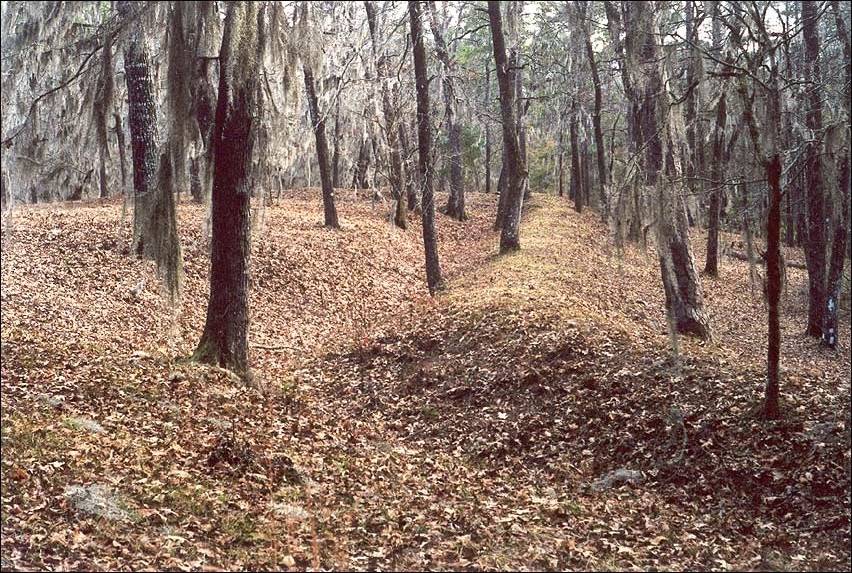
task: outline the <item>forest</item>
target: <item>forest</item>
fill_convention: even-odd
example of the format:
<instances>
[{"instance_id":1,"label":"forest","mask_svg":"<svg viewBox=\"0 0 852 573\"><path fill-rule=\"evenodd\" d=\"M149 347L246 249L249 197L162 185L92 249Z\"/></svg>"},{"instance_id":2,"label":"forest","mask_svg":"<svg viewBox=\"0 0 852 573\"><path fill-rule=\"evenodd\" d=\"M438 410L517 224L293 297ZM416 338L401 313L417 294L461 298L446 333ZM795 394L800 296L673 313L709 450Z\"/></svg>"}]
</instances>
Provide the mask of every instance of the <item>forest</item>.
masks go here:
<instances>
[{"instance_id":1,"label":"forest","mask_svg":"<svg viewBox=\"0 0 852 573\"><path fill-rule=\"evenodd\" d=\"M784 570L848 571L852 565L852 469L850 285L852 246L852 3L835 0L540 1L6 1L0 2L2 254L0 569L5 570Z\"/></svg>"}]
</instances>

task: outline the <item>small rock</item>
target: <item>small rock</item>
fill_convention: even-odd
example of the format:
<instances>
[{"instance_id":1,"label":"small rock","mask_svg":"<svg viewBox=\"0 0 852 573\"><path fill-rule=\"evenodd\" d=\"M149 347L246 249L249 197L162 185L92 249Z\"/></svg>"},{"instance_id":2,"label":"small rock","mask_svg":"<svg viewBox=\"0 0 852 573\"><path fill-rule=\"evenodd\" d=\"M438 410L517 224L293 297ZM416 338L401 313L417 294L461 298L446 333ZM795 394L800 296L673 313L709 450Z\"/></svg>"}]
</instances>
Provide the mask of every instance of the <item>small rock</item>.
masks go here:
<instances>
[{"instance_id":1,"label":"small rock","mask_svg":"<svg viewBox=\"0 0 852 573\"><path fill-rule=\"evenodd\" d=\"M125 520L130 519L131 515L124 507L122 499L105 486L98 484L93 484L89 486L70 485L65 488L64 495L79 511L111 520Z\"/></svg>"},{"instance_id":2,"label":"small rock","mask_svg":"<svg viewBox=\"0 0 852 573\"><path fill-rule=\"evenodd\" d=\"M75 428L82 428L92 433L99 434L105 432L105 428L96 421L91 419L79 417L69 418L69 424Z\"/></svg>"},{"instance_id":3,"label":"small rock","mask_svg":"<svg viewBox=\"0 0 852 573\"><path fill-rule=\"evenodd\" d=\"M626 483L636 485L643 483L645 480L645 476L643 472L636 470L629 470L624 468L620 468L605 475L601 478L591 484L591 488L595 491L605 491L613 488L614 486Z\"/></svg>"},{"instance_id":4,"label":"small rock","mask_svg":"<svg viewBox=\"0 0 852 573\"><path fill-rule=\"evenodd\" d=\"M64 406L65 400L65 396L59 395L52 395L43 393L38 396L39 401L51 407L60 408Z\"/></svg>"}]
</instances>

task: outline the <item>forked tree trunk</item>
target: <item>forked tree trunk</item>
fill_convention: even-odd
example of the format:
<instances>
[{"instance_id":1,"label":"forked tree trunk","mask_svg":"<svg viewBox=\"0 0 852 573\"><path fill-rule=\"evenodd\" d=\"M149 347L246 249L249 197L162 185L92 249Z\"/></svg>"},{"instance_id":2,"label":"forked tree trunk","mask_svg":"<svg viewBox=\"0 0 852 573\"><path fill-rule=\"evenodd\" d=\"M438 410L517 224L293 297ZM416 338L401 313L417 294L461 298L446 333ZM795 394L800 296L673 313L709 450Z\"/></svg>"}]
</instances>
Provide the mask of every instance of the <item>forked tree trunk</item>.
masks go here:
<instances>
[{"instance_id":1,"label":"forked tree trunk","mask_svg":"<svg viewBox=\"0 0 852 573\"><path fill-rule=\"evenodd\" d=\"M219 98L216 109L214 135L215 157L212 198L212 241L209 300L204 331L193 356L196 360L230 369L244 379L248 379L248 269L250 250L250 179L253 151L255 105L258 78L257 65L262 60L258 38L258 3L229 3L220 58Z\"/></svg>"},{"instance_id":2,"label":"forked tree trunk","mask_svg":"<svg viewBox=\"0 0 852 573\"><path fill-rule=\"evenodd\" d=\"M444 287L440 269L434 223L434 215L435 211L433 186L434 172L431 156L431 126L428 83L428 74L424 44L420 5L417 0L412 0L408 2L416 84L418 136L419 150L419 168L422 190L422 219L426 275L429 292L433 295Z\"/></svg>"}]
</instances>

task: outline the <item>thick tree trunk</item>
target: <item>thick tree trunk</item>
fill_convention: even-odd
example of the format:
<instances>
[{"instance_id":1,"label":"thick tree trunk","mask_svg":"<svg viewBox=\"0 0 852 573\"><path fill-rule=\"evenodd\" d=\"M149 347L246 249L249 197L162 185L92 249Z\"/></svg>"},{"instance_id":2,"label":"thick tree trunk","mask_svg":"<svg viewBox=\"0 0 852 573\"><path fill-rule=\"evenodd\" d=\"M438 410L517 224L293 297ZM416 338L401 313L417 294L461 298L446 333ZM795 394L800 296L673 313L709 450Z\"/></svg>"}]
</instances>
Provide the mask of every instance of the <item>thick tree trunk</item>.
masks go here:
<instances>
[{"instance_id":1,"label":"thick tree trunk","mask_svg":"<svg viewBox=\"0 0 852 573\"><path fill-rule=\"evenodd\" d=\"M628 62L635 61L635 69L630 70L630 75L638 79L636 88L639 95L638 108L641 113L640 125L644 152L645 184L649 187L656 187L658 196L658 252L669 320L679 334L691 334L703 339L711 338L708 319L704 311L699 282L690 247L685 207L682 196L676 186L679 172L674 160L675 152L671 132L670 108L666 91L660 53L658 18L653 4L631 3L627 6L629 16L627 30L629 53Z\"/></svg>"},{"instance_id":2,"label":"thick tree trunk","mask_svg":"<svg viewBox=\"0 0 852 573\"><path fill-rule=\"evenodd\" d=\"M500 254L520 249L519 232L523 198L523 183L527 175L525 162L521 154L516 126L514 98L510 81L499 1L489 0L488 10L500 97L501 117L503 121L504 168L507 184L505 209L502 222L500 245Z\"/></svg>"},{"instance_id":3,"label":"thick tree trunk","mask_svg":"<svg viewBox=\"0 0 852 573\"><path fill-rule=\"evenodd\" d=\"M843 276L842 276L846 252L847 232L843 225L838 225L835 230L832 249L826 293L826 305L822 330L822 343L833 350L837 349L839 323L838 318L838 307Z\"/></svg>"},{"instance_id":4,"label":"thick tree trunk","mask_svg":"<svg viewBox=\"0 0 852 573\"><path fill-rule=\"evenodd\" d=\"M434 215L435 211L433 185L434 171L431 158L431 126L428 83L428 74L424 44L420 5L417 0L413 0L408 2L416 83L417 103L417 114L419 153L419 167L422 189L422 218L425 253L425 262L427 283L430 293L434 295L438 291L444 288L439 262L436 236L434 226Z\"/></svg>"},{"instance_id":5,"label":"thick tree trunk","mask_svg":"<svg viewBox=\"0 0 852 573\"><path fill-rule=\"evenodd\" d=\"M258 3L229 3L220 58L220 72L219 95L215 117L214 145L216 149L212 193L212 241L209 302L204 330L193 357L199 361L227 368L248 379L248 267L250 251L250 219L251 171L253 151L256 83L260 49L257 33L258 23Z\"/></svg>"},{"instance_id":6,"label":"thick tree trunk","mask_svg":"<svg viewBox=\"0 0 852 573\"><path fill-rule=\"evenodd\" d=\"M157 150L156 131L157 121L153 85L147 52L136 31L124 48L125 75L128 93L129 127L130 132L134 195L132 252L138 255L149 255L153 253L155 239L149 235L148 229L150 216L156 201L157 159ZM119 13L128 14L132 3L122 2L118 4Z\"/></svg>"},{"instance_id":7,"label":"thick tree trunk","mask_svg":"<svg viewBox=\"0 0 852 573\"><path fill-rule=\"evenodd\" d=\"M817 338L821 337L825 306L827 265L826 216L825 210L826 196L823 179L821 150L818 142L814 141L806 145L806 182L808 217L808 239L805 252L808 269L809 286L807 335ZM805 63L805 78L809 83L806 89L806 126L816 138L822 133L821 77L819 61L820 43L818 28L818 7L815 2L801 1Z\"/></svg>"},{"instance_id":8,"label":"thick tree trunk","mask_svg":"<svg viewBox=\"0 0 852 573\"><path fill-rule=\"evenodd\" d=\"M324 212L324 226L335 229L340 229L335 203L332 177L328 146L325 130L325 122L320 112L314 81L313 73L309 65L303 64L303 72L311 120L316 142L317 155L320 172Z\"/></svg>"}]
</instances>

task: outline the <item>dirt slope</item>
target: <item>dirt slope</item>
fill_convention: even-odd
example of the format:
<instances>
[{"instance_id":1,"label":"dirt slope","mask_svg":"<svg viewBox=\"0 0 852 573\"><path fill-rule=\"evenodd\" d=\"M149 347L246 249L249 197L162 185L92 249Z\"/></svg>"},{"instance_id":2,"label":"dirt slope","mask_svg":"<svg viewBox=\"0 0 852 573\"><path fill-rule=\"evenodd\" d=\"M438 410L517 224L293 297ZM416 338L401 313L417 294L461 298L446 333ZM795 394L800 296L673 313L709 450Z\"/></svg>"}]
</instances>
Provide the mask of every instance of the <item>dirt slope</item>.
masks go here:
<instances>
[{"instance_id":1,"label":"dirt slope","mask_svg":"<svg viewBox=\"0 0 852 573\"><path fill-rule=\"evenodd\" d=\"M849 568L849 332L838 355L826 353L801 336L803 273L792 272L783 317L784 394L790 411L785 422L766 425L748 415L761 391L765 330L761 300L751 296L746 264L724 260L721 280L703 282L717 335L713 345L683 341L678 361L669 350L654 256L631 248L619 255L592 214L576 215L556 198L536 197L527 213L520 254L494 258L497 237L489 230L494 198L474 194L469 200L472 221L462 224L438 216L442 264L451 289L433 301L425 294L419 226L400 232L387 225L384 207L345 192L339 207L344 230L336 234L319 227L320 205L317 191L292 194L258 218L253 247L252 360L261 388L236 387L226 372L184 363L203 327L208 259L200 243L201 211L186 204L180 210L187 280L182 313L174 318L158 294L149 267L122 254L127 227L116 228L121 208L116 204L23 209L3 236L2 397L3 433L2 482L3 566L74 569L153 568L523 569L610 568ZM69 484L106 484L118 493L131 517L115 522L79 514L66 493ZM644 482L597 492L589 485L618 467L643 472ZM104 431L88 431L79 419L97 421ZM130 292L147 276L140 296Z\"/></svg>"}]
</instances>

